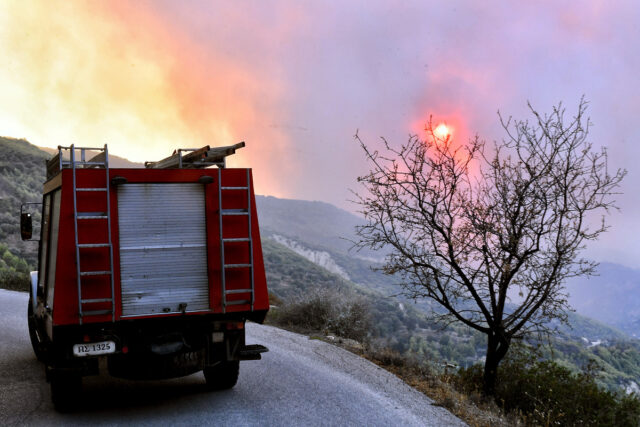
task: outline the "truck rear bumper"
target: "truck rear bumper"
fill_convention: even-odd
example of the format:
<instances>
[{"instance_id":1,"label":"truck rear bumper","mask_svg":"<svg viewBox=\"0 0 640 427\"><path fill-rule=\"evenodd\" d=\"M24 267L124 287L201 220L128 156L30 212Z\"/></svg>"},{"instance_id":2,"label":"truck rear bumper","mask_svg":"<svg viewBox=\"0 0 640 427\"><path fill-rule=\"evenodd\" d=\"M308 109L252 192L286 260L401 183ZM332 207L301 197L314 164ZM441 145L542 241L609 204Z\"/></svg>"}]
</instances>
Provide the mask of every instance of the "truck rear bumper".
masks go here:
<instances>
[{"instance_id":1,"label":"truck rear bumper","mask_svg":"<svg viewBox=\"0 0 640 427\"><path fill-rule=\"evenodd\" d=\"M91 324L55 327L53 340L50 345L46 362L49 369L74 371L84 376L99 374L98 363L99 358L107 358L108 372L113 376L132 379L162 379L188 375L221 362L261 359L261 352L269 351L264 346L256 345L245 346L244 317L231 318L228 314L224 319L216 315L203 316L173 317L122 321L113 323ZM89 345L98 342L115 342L115 352L108 354L94 356L90 354L82 357L74 356L73 345L85 343Z\"/></svg>"}]
</instances>

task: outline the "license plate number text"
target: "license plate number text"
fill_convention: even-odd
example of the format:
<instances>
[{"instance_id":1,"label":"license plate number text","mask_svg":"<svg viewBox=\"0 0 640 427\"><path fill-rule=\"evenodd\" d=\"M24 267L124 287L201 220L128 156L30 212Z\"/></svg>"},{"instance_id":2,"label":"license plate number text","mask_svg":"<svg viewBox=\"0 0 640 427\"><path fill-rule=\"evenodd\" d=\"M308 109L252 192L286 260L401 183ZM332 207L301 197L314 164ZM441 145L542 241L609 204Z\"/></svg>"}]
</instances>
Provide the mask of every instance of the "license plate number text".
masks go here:
<instances>
[{"instance_id":1,"label":"license plate number text","mask_svg":"<svg viewBox=\"0 0 640 427\"><path fill-rule=\"evenodd\" d=\"M105 342L100 342L81 344L75 344L73 347L73 352L74 356L78 357L82 357L86 356L107 354L115 352L115 342L111 341L103 341Z\"/></svg>"}]
</instances>

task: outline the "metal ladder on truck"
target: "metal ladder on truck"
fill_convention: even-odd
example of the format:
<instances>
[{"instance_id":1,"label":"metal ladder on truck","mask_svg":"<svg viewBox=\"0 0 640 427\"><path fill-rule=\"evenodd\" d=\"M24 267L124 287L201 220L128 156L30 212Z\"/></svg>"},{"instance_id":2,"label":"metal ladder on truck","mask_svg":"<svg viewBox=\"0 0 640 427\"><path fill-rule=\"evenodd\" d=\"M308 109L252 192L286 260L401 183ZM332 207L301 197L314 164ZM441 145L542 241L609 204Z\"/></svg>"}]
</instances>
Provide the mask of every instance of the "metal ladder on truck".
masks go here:
<instances>
[{"instance_id":1,"label":"metal ladder on truck","mask_svg":"<svg viewBox=\"0 0 640 427\"><path fill-rule=\"evenodd\" d=\"M110 183L109 174L108 151L106 143L103 148L76 147L72 145L68 147L58 147L59 151L60 170L65 166L70 166L72 170L73 184L73 202L77 285L79 321L81 325L87 317L111 314L112 321L115 321L114 296L113 250L111 238L111 225L109 187ZM107 241L96 243L80 243L78 237L79 221L106 221L107 227ZM108 248L109 270L87 271L82 269L80 252L91 248ZM109 276L110 286L110 298L83 298L83 279L93 276ZM105 168L105 186L94 188L77 187L76 170L80 168ZM78 212L78 194L84 192L99 192L104 194L106 199L106 212ZM110 309L94 310L85 310L84 307L89 304L103 304L110 303ZM99 153L89 160L85 158L87 149ZM69 160L63 160L62 150L69 150ZM76 160L76 150L80 150L80 160Z\"/></svg>"},{"instance_id":2,"label":"metal ladder on truck","mask_svg":"<svg viewBox=\"0 0 640 427\"><path fill-rule=\"evenodd\" d=\"M233 187L229 186L222 186L221 177L221 169L218 169L218 179L219 215L220 245L222 273L222 298L223 312L226 312L227 306L235 305L250 304L252 312L253 311L255 298L254 291L255 287L254 278L253 242L251 229L252 224L251 209L251 187L250 170L246 169L246 186ZM223 216L246 216L248 225L248 235L245 237L228 238L223 235ZM225 263L225 243L244 242L248 243L249 249L249 262L240 264L229 264ZM249 269L250 275L250 287L242 289L227 289L226 284L226 272L230 269ZM222 202L223 198L221 193L231 191L241 191L246 192L247 198L247 209L223 209ZM233 294L242 294L249 297L250 299L230 300L226 297Z\"/></svg>"}]
</instances>

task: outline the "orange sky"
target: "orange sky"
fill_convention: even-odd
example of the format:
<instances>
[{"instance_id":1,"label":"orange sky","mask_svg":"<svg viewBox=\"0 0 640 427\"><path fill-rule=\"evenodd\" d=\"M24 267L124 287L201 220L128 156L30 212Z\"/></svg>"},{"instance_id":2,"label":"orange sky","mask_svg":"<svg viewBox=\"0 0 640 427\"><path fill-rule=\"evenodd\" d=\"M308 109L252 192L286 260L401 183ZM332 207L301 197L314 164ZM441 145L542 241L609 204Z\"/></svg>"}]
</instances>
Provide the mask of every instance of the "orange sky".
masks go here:
<instances>
[{"instance_id":1,"label":"orange sky","mask_svg":"<svg viewBox=\"0 0 640 427\"><path fill-rule=\"evenodd\" d=\"M341 11L311 4L300 6L285 2L252 3L246 8L223 3L142 1L1 2L0 7L0 49L8 65L0 68L0 135L24 138L37 145L51 147L59 145L101 146L107 142L111 153L136 161L155 160L168 156L175 148L228 145L244 140L248 146L229 159L229 165L254 167L257 192L274 196L327 200L345 207L348 196L347 188L364 169L362 156L352 138L357 129L373 137L422 133L429 113L440 113L439 119L456 125L456 138L463 141L468 135L463 118L472 114L472 109L447 96L447 85L456 80L484 92L492 90L490 79L479 71L465 68L449 57L443 55L428 76L443 92L429 92L429 112L401 91L389 92L393 86L379 85L388 66L374 61L390 42L359 41L360 25L367 31L367 21L356 16L332 16ZM425 96L424 91L406 84L413 98ZM406 105L396 108L401 98Z\"/></svg>"},{"instance_id":2,"label":"orange sky","mask_svg":"<svg viewBox=\"0 0 640 427\"><path fill-rule=\"evenodd\" d=\"M259 79L259 70L248 70L219 53L184 38L179 31L173 31L169 22L142 3L90 2L41 2L37 3L16 1L0 4L0 47L6 67L0 67L0 112L0 134L25 138L36 145L52 147L64 145L100 146L107 142L111 152L136 161L153 160L169 155L174 148L228 145L247 139L247 146L229 161L229 165L253 165L266 170L267 162L278 161L278 151L283 148L284 136L274 129L256 131L256 124L277 121L274 110L258 109L259 99L277 97L278 87L271 81ZM281 194L278 182L267 173L258 173L259 191ZM264 150L263 139L269 140L269 150Z\"/></svg>"}]
</instances>

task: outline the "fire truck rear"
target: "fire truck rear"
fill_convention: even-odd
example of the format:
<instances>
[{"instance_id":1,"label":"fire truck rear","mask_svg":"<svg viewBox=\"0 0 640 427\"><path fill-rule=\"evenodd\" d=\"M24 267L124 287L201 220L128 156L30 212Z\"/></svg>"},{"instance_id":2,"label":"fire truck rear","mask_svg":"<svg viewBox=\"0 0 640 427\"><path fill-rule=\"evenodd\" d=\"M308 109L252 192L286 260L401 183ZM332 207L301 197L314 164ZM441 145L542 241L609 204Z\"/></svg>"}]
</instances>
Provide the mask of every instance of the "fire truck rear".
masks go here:
<instances>
[{"instance_id":1,"label":"fire truck rear","mask_svg":"<svg viewBox=\"0 0 640 427\"><path fill-rule=\"evenodd\" d=\"M238 376L240 360L259 360L266 347L245 344L245 321L262 323L269 307L251 170L225 168L226 157L245 144L225 147L177 150L173 155L158 162L147 162L144 169L110 169L107 148L60 147L57 155L47 163L47 180L44 184L40 233L38 272L32 272L28 316L29 332L35 354L45 365L53 402L58 410L72 409L81 389L83 376L96 375L105 370L113 376L132 379L158 379L182 376L202 371L209 389L226 389L235 386ZM30 239L32 225L29 213L21 213L22 239Z\"/></svg>"}]
</instances>

